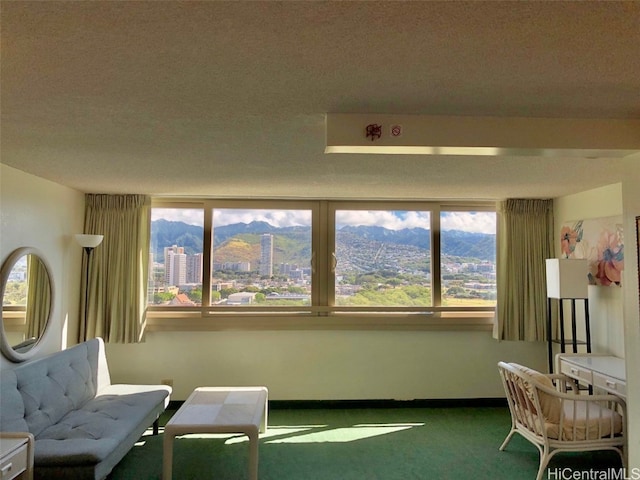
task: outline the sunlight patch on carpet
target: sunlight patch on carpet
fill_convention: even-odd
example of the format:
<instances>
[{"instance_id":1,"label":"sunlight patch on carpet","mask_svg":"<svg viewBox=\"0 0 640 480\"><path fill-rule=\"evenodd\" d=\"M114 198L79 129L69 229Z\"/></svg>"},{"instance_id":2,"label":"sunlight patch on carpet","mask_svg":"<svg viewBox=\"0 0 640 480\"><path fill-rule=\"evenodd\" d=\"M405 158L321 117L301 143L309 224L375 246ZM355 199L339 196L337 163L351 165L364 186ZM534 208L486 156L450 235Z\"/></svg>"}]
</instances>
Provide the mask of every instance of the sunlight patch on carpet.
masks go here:
<instances>
[{"instance_id":1,"label":"sunlight patch on carpet","mask_svg":"<svg viewBox=\"0 0 640 480\"><path fill-rule=\"evenodd\" d=\"M266 432L260 434L260 439L271 438L298 434L302 432L306 432L314 429L323 428L327 428L327 425L303 425L299 426L280 426L268 427ZM248 437L243 435L244 436L237 436L234 438L229 438L224 444L232 444L246 442L248 441ZM268 441L265 443L273 443L273 441Z\"/></svg>"},{"instance_id":2,"label":"sunlight patch on carpet","mask_svg":"<svg viewBox=\"0 0 640 480\"><path fill-rule=\"evenodd\" d=\"M265 443L346 443L389 434L411 429L415 427L424 426L424 423L395 423L391 424L360 424L349 427L332 428L327 430L314 431L300 435L293 435L266 441Z\"/></svg>"},{"instance_id":3,"label":"sunlight patch on carpet","mask_svg":"<svg viewBox=\"0 0 640 480\"><path fill-rule=\"evenodd\" d=\"M298 434L302 432L306 432L315 429L328 428L328 425L300 425L298 426L278 426L268 427L266 432L259 435L260 440L271 438ZM226 440L224 443L228 445L242 443L249 441L248 436L240 433L193 433L174 437L178 440L181 439L213 439Z\"/></svg>"}]
</instances>

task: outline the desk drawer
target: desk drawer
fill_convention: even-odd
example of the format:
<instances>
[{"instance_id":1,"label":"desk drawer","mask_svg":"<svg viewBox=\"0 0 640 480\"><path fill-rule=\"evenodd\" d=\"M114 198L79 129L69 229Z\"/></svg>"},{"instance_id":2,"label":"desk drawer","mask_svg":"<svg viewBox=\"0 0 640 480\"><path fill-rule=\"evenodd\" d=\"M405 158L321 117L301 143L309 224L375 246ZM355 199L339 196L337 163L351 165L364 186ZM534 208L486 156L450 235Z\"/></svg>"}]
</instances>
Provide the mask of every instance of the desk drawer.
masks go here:
<instances>
[{"instance_id":1,"label":"desk drawer","mask_svg":"<svg viewBox=\"0 0 640 480\"><path fill-rule=\"evenodd\" d=\"M8 480L16 478L21 473L27 469L27 445L26 443L3 459L0 463L0 479L4 480Z\"/></svg>"},{"instance_id":2,"label":"desk drawer","mask_svg":"<svg viewBox=\"0 0 640 480\"><path fill-rule=\"evenodd\" d=\"M626 397L626 382L594 372L593 375L593 384L594 386L623 397Z\"/></svg>"},{"instance_id":3,"label":"desk drawer","mask_svg":"<svg viewBox=\"0 0 640 480\"><path fill-rule=\"evenodd\" d=\"M584 381L590 384L593 382L593 378L592 371L570 363L565 361L561 361L560 366L561 373L566 375L575 379Z\"/></svg>"}]
</instances>

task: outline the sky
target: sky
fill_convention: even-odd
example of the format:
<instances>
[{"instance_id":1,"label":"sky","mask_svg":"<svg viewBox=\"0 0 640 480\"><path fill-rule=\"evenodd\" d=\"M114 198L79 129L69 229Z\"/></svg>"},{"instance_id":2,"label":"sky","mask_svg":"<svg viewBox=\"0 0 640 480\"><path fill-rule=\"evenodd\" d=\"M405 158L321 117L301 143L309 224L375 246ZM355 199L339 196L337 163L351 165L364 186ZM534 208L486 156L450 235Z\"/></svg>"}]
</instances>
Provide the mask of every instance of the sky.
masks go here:
<instances>
[{"instance_id":1,"label":"sky","mask_svg":"<svg viewBox=\"0 0 640 480\"><path fill-rule=\"evenodd\" d=\"M405 228L429 228L429 212L406 211L341 210L336 213L337 227L347 225L378 226L393 230L397 230ZM237 223L249 223L253 221L264 221L276 227L297 226L311 225L311 211L305 210L214 209L214 225L221 226ZM460 230L470 232L496 234L496 212L443 212L441 218L441 230ZM152 220L163 218L168 220L179 221L193 225L203 226L203 209L165 209L153 208L152 213Z\"/></svg>"}]
</instances>

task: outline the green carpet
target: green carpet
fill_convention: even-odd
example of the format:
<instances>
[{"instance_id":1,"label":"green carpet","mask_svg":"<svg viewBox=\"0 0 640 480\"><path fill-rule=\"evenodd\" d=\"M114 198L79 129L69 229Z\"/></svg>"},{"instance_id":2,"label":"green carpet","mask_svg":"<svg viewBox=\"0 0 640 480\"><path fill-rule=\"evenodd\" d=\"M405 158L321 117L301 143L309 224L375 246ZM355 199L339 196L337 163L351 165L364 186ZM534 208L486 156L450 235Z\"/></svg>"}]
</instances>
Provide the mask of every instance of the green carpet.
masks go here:
<instances>
[{"instance_id":1,"label":"green carpet","mask_svg":"<svg viewBox=\"0 0 640 480\"><path fill-rule=\"evenodd\" d=\"M372 480L451 479L534 480L539 462L539 454L535 447L517 434L504 452L497 450L511 427L507 407L455 407L451 408L357 408L335 409L274 409L270 411L268 432L261 436L259 450L259 480ZM248 444L246 437L238 435L181 436L175 440L173 478L177 480L203 479L236 480L247 478ZM162 436L145 435L109 476L109 480L133 480L160 479L162 470ZM550 468L570 468L576 470L603 470L620 467L620 459L615 452L594 452L581 454L559 454L551 460Z\"/></svg>"}]
</instances>

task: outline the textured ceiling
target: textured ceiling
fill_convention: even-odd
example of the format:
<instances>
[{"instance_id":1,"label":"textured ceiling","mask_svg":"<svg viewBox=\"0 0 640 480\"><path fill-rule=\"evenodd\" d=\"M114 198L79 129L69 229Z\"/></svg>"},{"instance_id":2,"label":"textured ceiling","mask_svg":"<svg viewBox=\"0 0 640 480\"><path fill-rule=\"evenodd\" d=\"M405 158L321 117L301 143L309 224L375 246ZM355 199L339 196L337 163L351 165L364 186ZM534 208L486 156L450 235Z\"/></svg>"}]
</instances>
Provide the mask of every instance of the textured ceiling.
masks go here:
<instances>
[{"instance_id":1,"label":"textured ceiling","mask_svg":"<svg viewBox=\"0 0 640 480\"><path fill-rule=\"evenodd\" d=\"M86 192L237 197L452 199L495 199L511 197L553 197L619 182L619 160L528 157L464 157L324 154L324 113L383 113L476 116L640 119L640 2L270 2L153 2L33 2L1 1L1 163Z\"/></svg>"}]
</instances>

